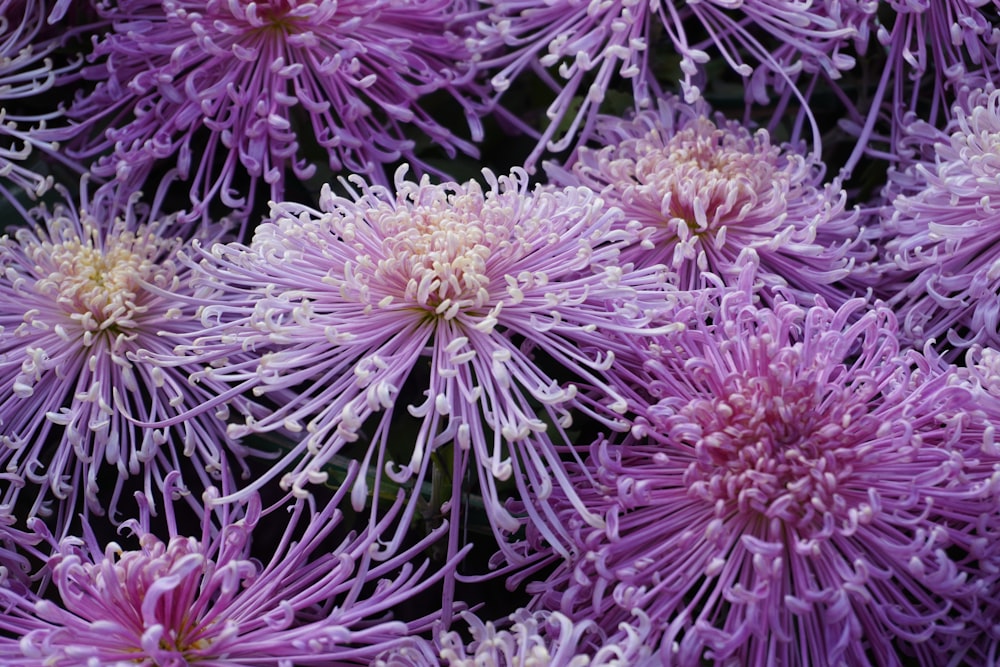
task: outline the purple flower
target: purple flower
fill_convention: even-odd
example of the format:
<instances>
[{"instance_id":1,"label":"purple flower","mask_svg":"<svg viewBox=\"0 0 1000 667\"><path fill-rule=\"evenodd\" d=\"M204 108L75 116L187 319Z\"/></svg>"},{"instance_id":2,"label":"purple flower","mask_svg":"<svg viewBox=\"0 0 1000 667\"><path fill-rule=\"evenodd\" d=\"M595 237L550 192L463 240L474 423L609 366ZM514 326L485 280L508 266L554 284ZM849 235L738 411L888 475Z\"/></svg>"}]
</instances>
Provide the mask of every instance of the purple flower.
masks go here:
<instances>
[{"instance_id":1,"label":"purple flower","mask_svg":"<svg viewBox=\"0 0 1000 667\"><path fill-rule=\"evenodd\" d=\"M214 0L123 0L98 2L99 15L111 27L95 42L85 76L98 82L94 91L81 96L69 110L73 118L98 122L94 131L77 148L80 157L97 158L91 169L100 177L141 178L153 161L172 159L184 179L190 179L192 201L199 206L214 199L233 209L250 205L247 196L261 180L270 187L270 198L283 199L286 177L309 178L315 170L313 153L325 155L332 170L365 174L376 180L387 181L381 165L403 159L422 167L413 135L424 135L452 156L458 151L474 154L474 147L432 116L422 105L427 94L445 92L465 115L475 141L481 134L470 56L460 32L450 30L458 4L441 0L320 0L314 3L289 0L267 3Z\"/></svg>"},{"instance_id":2,"label":"purple flower","mask_svg":"<svg viewBox=\"0 0 1000 667\"><path fill-rule=\"evenodd\" d=\"M887 192L893 197L883 216L881 270L886 274L878 289L896 307L908 341L919 347L932 340L951 349L951 357L975 342L997 348L1000 343L1000 308L997 297L1000 292L1000 215L991 197L1000 197L1000 93L991 87L964 92L952 110L952 120L941 130L916 120L907 129L912 160L908 168L894 175Z\"/></svg>"},{"instance_id":3,"label":"purple flower","mask_svg":"<svg viewBox=\"0 0 1000 667\"><path fill-rule=\"evenodd\" d=\"M499 629L491 622L484 622L471 613L462 613L462 617L468 624L472 640L469 645L458 631L439 632L434 641L400 647L384 654L373 663L373 667L517 667L523 665L538 667L588 666L593 667L636 667L650 662L651 649L646 642L649 626L648 619L641 618L633 625L623 623L614 636L609 637L591 620L574 621L559 612L542 611L533 613L521 609L509 616L509 627Z\"/></svg>"},{"instance_id":4,"label":"purple flower","mask_svg":"<svg viewBox=\"0 0 1000 667\"><path fill-rule=\"evenodd\" d=\"M58 142L68 139L74 132L49 125L62 116L62 110L54 109L47 114L26 109L23 101L42 99L53 94L52 89L58 80L70 80L80 62L57 66L53 65L53 54L61 45L61 40L43 33L46 8L45 3L37 0L0 0L0 112L0 194L21 210L18 194L23 191L30 199L38 198L51 187L53 180L44 164L36 159L38 150L50 158L82 170L59 151Z\"/></svg>"},{"instance_id":5,"label":"purple flower","mask_svg":"<svg viewBox=\"0 0 1000 667\"><path fill-rule=\"evenodd\" d=\"M935 666L971 650L986 625L993 625L1000 551L1000 454L993 440L995 425L957 371L914 351L900 350L893 313L881 304L867 309L859 298L834 311L821 302L807 308L777 298L770 308L755 304L749 269L735 288L695 292L676 312L685 329L655 339L631 400L638 414L630 436L598 439L586 469L597 473L602 489L583 484L579 494L592 512L605 514L606 529L579 526L580 555L534 586L537 605L613 627L638 609L650 617L665 664L890 664L897 660Z\"/></svg>"},{"instance_id":6,"label":"purple flower","mask_svg":"<svg viewBox=\"0 0 1000 667\"><path fill-rule=\"evenodd\" d=\"M187 376L199 367L183 359L170 368L157 365L150 357L173 350L172 338L199 327L196 295L186 282L191 271L179 258L190 236L208 242L224 238L225 224L199 231L160 210L160 193L149 206L141 201L141 195L103 187L91 196L84 180L78 205L63 191L66 203L32 210L33 224L10 229L0 240L0 460L11 482L4 485L0 504L10 506L25 488L38 488L34 499L17 512L21 519L43 512L49 494L58 500L59 523L79 512L78 500L84 498L87 512L115 511L125 478L137 476L149 495L170 470L185 469L190 458L194 469L187 479L204 487L221 482L225 489L233 486L225 451L242 456L243 450L225 435L226 406L168 429L141 427L134 422L151 422L174 416L215 396L226 387L210 381L192 385ZM110 489L97 481L103 468L113 469Z\"/></svg>"},{"instance_id":7,"label":"purple flower","mask_svg":"<svg viewBox=\"0 0 1000 667\"><path fill-rule=\"evenodd\" d=\"M846 165L847 172L853 170L864 153L893 163L899 158L900 144L906 140L905 127L916 117L938 126L947 121L949 109L960 89L972 80L995 81L1000 77L1000 30L996 24L997 3L984 0L887 0L882 2L861 3L851 12L851 21L864 36L874 33L877 45L870 53L870 60L881 73L869 94L864 96L869 101L866 109L857 109L857 91L835 91L848 108L843 124L852 127L859 137L856 146Z\"/></svg>"},{"instance_id":8,"label":"purple flower","mask_svg":"<svg viewBox=\"0 0 1000 667\"><path fill-rule=\"evenodd\" d=\"M558 94L547 110L547 124L525 167L530 169L545 150L560 151L570 146L580 129L587 136L600 106L613 84L620 79L630 81L637 108L644 108L662 92L655 76L655 55L663 51L662 40L680 56L680 82L686 101L693 102L699 98L710 50L716 50L722 59L742 77L759 80L748 89L748 98L764 98L763 79L773 75L788 84L801 68L834 73L853 66L853 59L839 51L855 34L854 28L846 26L828 3L763 0L734 4L722 1L672 3L659 1L616 0L600 3L563 0L541 3L530 0L488 0L479 24L485 54L480 67L495 71L492 82L501 95L526 71L533 68ZM569 126L559 140L553 141L566 119ZM779 46L775 49L763 44L773 38ZM747 60L761 68L757 73Z\"/></svg>"},{"instance_id":9,"label":"purple flower","mask_svg":"<svg viewBox=\"0 0 1000 667\"><path fill-rule=\"evenodd\" d=\"M164 495L166 531L151 532L149 505L140 494L141 517L122 525L128 539L101 544L86 525L83 538L69 537L56 541L37 519L32 526L53 548L43 570L52 588L44 596L0 585L0 661L25 667L49 665L172 665L209 664L218 666L367 664L376 654L409 641L407 637L430 626L435 614L409 622L388 619L386 613L432 584L438 576L425 577L427 565L412 563L437 533L394 558L379 562L377 540L386 525L367 525L361 532L334 539L343 516L335 507L343 499L344 489L325 505L301 499L287 508L288 516L276 516L285 509L277 506L268 517L256 496L243 508L217 503L218 493L208 492L199 535L181 531L170 494L177 491L177 472L167 478ZM265 531L265 521L284 525L262 561L252 547L257 533Z\"/></svg>"},{"instance_id":10,"label":"purple flower","mask_svg":"<svg viewBox=\"0 0 1000 667\"><path fill-rule=\"evenodd\" d=\"M608 229L614 216L590 190L530 191L523 170L499 177L484 169L487 185L406 181L400 169L394 191L353 178L360 191L343 198L324 187L319 211L290 201L273 205L270 221L259 226L250 245L217 245L205 254L200 268L223 302L202 310L207 330L189 349L208 364L207 376L262 395L278 390L292 393L273 414L230 430L235 435L285 428L299 440L280 464L254 482L255 487L295 462L284 483L296 490L327 477L322 468L341 450L352 451L375 476L374 488L361 476L351 497L357 509L391 483L424 484L435 458L454 472L452 511L458 512L458 494L471 456L495 531L516 531L524 518L538 524L550 542L558 543L559 526L552 527L544 501L527 509L529 517L514 518L502 505L501 480L517 494L547 496L554 486L565 486L561 452L570 442L566 432L577 409L614 428L624 404L613 392L605 377L626 347L615 340L616 331L639 331L662 300L660 269L635 270L615 264L617 236ZM240 347L256 351L258 362L233 363L229 354ZM577 386L593 387L600 397L585 397ZM555 377L568 375L576 381L562 384ZM444 455L443 446L458 445Z\"/></svg>"},{"instance_id":11,"label":"purple flower","mask_svg":"<svg viewBox=\"0 0 1000 667\"><path fill-rule=\"evenodd\" d=\"M586 186L599 193L609 207L620 207L625 214L614 226L633 235L633 243L622 250L621 261L647 267L661 262L677 274L677 284L684 290L701 286L703 272L710 272L732 282L739 276L738 258L745 249L755 249L760 261L759 277L770 286L788 283L807 300L820 293L832 303L840 303L851 297L851 289L842 282L848 277L856 281L872 254L861 237L857 211L845 210L846 194L837 181L823 185L823 164L814 156L804 156L788 145L774 146L766 129L753 132L717 113L713 118L706 103L687 104L672 96L660 101L658 110L641 111L628 119L599 115L591 141L596 148L580 147L566 165L544 164L551 181L560 186Z\"/></svg>"}]
</instances>

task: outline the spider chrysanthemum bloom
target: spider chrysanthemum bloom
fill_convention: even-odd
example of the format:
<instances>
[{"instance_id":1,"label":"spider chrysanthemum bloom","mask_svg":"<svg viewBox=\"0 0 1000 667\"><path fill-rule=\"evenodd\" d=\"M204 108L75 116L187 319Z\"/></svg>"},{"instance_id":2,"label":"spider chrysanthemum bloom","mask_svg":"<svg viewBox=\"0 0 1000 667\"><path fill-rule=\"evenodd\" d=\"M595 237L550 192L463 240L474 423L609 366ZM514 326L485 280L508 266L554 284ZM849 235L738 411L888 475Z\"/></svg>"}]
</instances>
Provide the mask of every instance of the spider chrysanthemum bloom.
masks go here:
<instances>
[{"instance_id":1,"label":"spider chrysanthemum bloom","mask_svg":"<svg viewBox=\"0 0 1000 667\"><path fill-rule=\"evenodd\" d=\"M436 614L410 621L389 619L389 612L436 581L439 575L427 576L428 563L418 564L419 554L439 532L388 561L377 561L377 539L385 524L369 524L359 532L336 536L343 517L337 508L346 488L324 506L302 498L287 508L287 517L275 516L286 509L280 505L264 514L256 496L245 508L213 502L218 495L209 491L201 528L190 534L178 528L170 495L164 495L166 530L151 532L148 503L140 496L141 518L123 524L127 539L102 544L87 527L82 538L68 537L56 541L36 519L34 527L53 551L43 567L50 582L43 595L0 586L0 659L6 664L34 667L57 665L145 666L208 664L219 666L368 664L375 655L409 641L408 637L431 626ZM256 535L277 519L282 525L262 560L258 551L251 551ZM164 484L167 494L177 489L175 472Z\"/></svg>"},{"instance_id":2,"label":"spider chrysanthemum bloom","mask_svg":"<svg viewBox=\"0 0 1000 667\"><path fill-rule=\"evenodd\" d=\"M409 182L399 170L395 191L353 179L360 191L343 198L324 188L319 210L291 202L274 204L269 222L259 226L250 245L217 245L206 253L200 269L224 301L202 310L207 330L189 351L216 366L206 371L212 378L261 393L287 390L293 392L274 413L232 433L283 428L304 432L284 462L298 461L285 481L297 487L324 477L323 466L344 447L358 440L366 422L373 418L360 443L365 468L373 467L378 485L371 489L360 476L352 500L362 508L370 492L379 493L385 469L395 482L425 483L435 451L454 442L454 479L461 479L471 455L495 529L515 531L520 523L503 508L497 481L506 480L522 496L531 489L544 499L554 486L564 486L560 448L570 443L565 432L577 408L613 427L624 405L605 379L618 355L628 352L615 333L642 329L652 309L663 303L661 269L631 270L614 262L620 238L609 228L614 216L591 191L581 188L560 191L530 190L522 169L501 177L484 170L486 184ZM225 361L233 346L256 350L260 361L238 364ZM585 398L576 384L557 381L552 368L601 394L604 398ZM526 509L540 526L547 524L544 500ZM392 457L387 443L399 432L406 444ZM544 535L558 543L550 527Z\"/></svg>"},{"instance_id":3,"label":"spider chrysanthemum bloom","mask_svg":"<svg viewBox=\"0 0 1000 667\"><path fill-rule=\"evenodd\" d=\"M698 100L710 51L716 51L741 77L751 77L757 65L761 76L776 76L789 83L801 68L824 71L834 74L853 65L853 59L839 51L856 34L853 28L844 24L833 5L811 1L792 3L782 0L759 0L739 3L618 0L598 3L567 0L539 3L532 0L487 0L479 25L485 54L481 67L493 71L493 85L502 95L526 70L536 69L558 94L547 110L547 120L538 145L525 163L530 169L545 150L562 151L580 134L587 135L602 101L617 79L630 81L637 108L646 107L662 90L655 76L656 63L652 54L663 52L663 41L680 56L680 84L688 101ZM748 98L765 98L761 83L748 87ZM557 141L552 141L568 119L568 128ZM694 25L699 36L688 35Z\"/></svg>"},{"instance_id":4,"label":"spider chrysanthemum bloom","mask_svg":"<svg viewBox=\"0 0 1000 667\"><path fill-rule=\"evenodd\" d=\"M532 613L522 609L510 615L503 628L467 612L460 615L467 624L472 640L469 644L458 631L439 632L434 640L401 647L379 657L372 667L519 667L525 665L536 667L636 667L650 660L651 648L646 641L649 628L648 620L640 617L634 625L623 624L615 635L608 637L593 620L574 621L559 612L540 611Z\"/></svg>"},{"instance_id":5,"label":"spider chrysanthemum bloom","mask_svg":"<svg viewBox=\"0 0 1000 667\"><path fill-rule=\"evenodd\" d=\"M857 211L845 210L846 192L836 183L822 184L823 166L813 155L801 155L793 146L772 144L768 131L761 129L753 132L719 114L711 114L706 103L687 104L672 96L660 101L659 109L640 112L628 119L600 115L591 140L594 148L580 147L566 165L544 164L551 181L560 186L586 186L599 193L609 207L620 207L625 214L614 226L629 232L635 240L621 252L621 261L643 266L663 263L676 273L681 289L694 289L702 283L701 274L707 271L733 282L739 274L738 259L743 250L753 249L760 258L759 278L771 286L786 283L807 298L819 293L835 304L850 298L850 289L840 282L864 268L871 254L861 236Z\"/></svg>"},{"instance_id":6,"label":"spider chrysanthemum bloom","mask_svg":"<svg viewBox=\"0 0 1000 667\"><path fill-rule=\"evenodd\" d=\"M881 230L884 245L880 262L886 277L877 289L896 307L906 336L917 348L932 339L956 353L974 343L997 347L1000 343L1000 211L1000 158L1000 92L991 88L966 91L952 110L952 120L941 130L916 120L909 130L916 160L904 172L895 175L888 191L896 194L883 214Z\"/></svg>"},{"instance_id":7,"label":"spider chrysanthemum bloom","mask_svg":"<svg viewBox=\"0 0 1000 667\"><path fill-rule=\"evenodd\" d=\"M666 665L729 664L943 664L969 650L991 624L1000 557L1000 464L991 422L955 369L900 347L892 310L854 300L835 310L820 302L807 308L779 299L769 309L753 303L751 291L743 284L716 298L710 289L697 294L679 315L688 329L656 339L633 400L638 414L630 436L596 441L587 469L597 470L603 491L584 486L579 494L591 510L605 514L607 529L579 528L581 555L535 586L538 604L612 627L638 608L651 618Z\"/></svg>"},{"instance_id":8,"label":"spider chrysanthemum bloom","mask_svg":"<svg viewBox=\"0 0 1000 667\"><path fill-rule=\"evenodd\" d=\"M53 108L45 114L25 106L25 101L36 101L55 94L50 91L59 79L68 81L79 62L56 66L53 61L53 52L60 48L60 40L43 34L47 5L39 0L0 0L0 194L20 208L17 195L23 192L30 198L38 197L51 187L53 180L44 168L40 160L35 160L40 152L52 159L72 165L72 161L59 151L59 142L69 139L75 132L54 126L52 122L62 116L62 110Z\"/></svg>"},{"instance_id":9,"label":"spider chrysanthemum bloom","mask_svg":"<svg viewBox=\"0 0 1000 667\"><path fill-rule=\"evenodd\" d=\"M404 159L420 166L414 135L423 135L453 156L456 150L472 154L475 149L422 106L424 97L437 91L448 95L467 120L473 140L480 132L471 58L461 36L450 31L459 4L442 0L338 0L257 2L216 0L124 0L97 4L100 14L112 27L94 43L91 59L98 62L83 73L98 82L94 91L80 97L69 110L72 117L98 121L95 130L108 129L75 145L82 157L98 157L91 168L97 175L125 177L157 160L170 159L190 183L192 200L199 204L216 198L228 207L243 208L256 183L269 184L271 199L282 199L287 176L306 178L314 173L315 152L325 153L333 172L361 173L386 183L382 165Z\"/></svg>"},{"instance_id":10,"label":"spider chrysanthemum bloom","mask_svg":"<svg viewBox=\"0 0 1000 667\"><path fill-rule=\"evenodd\" d=\"M182 469L187 458L195 464L188 481L232 487L226 451L241 455L244 451L225 435L226 406L166 429L143 428L135 423L161 420L211 399L224 385L188 383L188 374L198 367L181 360L173 367L160 367L150 357L173 349L172 337L200 328L194 290L186 283L191 270L178 256L193 236L209 241L225 238L226 224L199 231L160 210L158 197L148 206L140 197L105 187L90 195L84 182L78 207L65 192L66 202L32 210L33 223L10 229L0 240L0 461L14 482L4 485L1 502L9 505L26 489L37 489L36 497L18 513L24 518L42 511L46 498L59 499L58 513L64 520L82 510L75 503L84 497L87 511L114 511L125 478L137 476L150 494L170 470ZM104 468L115 471L107 478L110 488L98 482Z\"/></svg>"},{"instance_id":11,"label":"spider chrysanthemum bloom","mask_svg":"<svg viewBox=\"0 0 1000 667\"><path fill-rule=\"evenodd\" d=\"M845 168L852 171L864 153L893 162L899 161L900 141L905 142L908 117L915 116L938 127L947 122L950 108L955 97L971 77L994 82L1000 77L1000 31L995 20L1000 4L993 0L882 0L878 2L856 2L857 11L851 11L852 21L863 35L875 35L868 56L882 74L872 84L867 109L856 109L857 91L836 91L848 108L843 122L858 134L857 144Z\"/></svg>"}]
</instances>

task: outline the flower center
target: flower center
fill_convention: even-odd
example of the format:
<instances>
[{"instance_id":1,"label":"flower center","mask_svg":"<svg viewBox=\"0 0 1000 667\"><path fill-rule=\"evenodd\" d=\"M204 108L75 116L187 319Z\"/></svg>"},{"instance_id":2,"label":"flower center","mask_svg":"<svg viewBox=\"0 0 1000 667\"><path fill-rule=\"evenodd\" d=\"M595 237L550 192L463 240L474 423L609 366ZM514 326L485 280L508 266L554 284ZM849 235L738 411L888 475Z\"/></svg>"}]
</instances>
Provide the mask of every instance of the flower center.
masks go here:
<instances>
[{"instance_id":1,"label":"flower center","mask_svg":"<svg viewBox=\"0 0 1000 667\"><path fill-rule=\"evenodd\" d=\"M73 559L59 564L57 580L63 601L69 611L90 623L85 629L81 626L78 641L85 643L89 632L108 633L109 620L118 627L110 632L123 643L118 647L123 653L138 652L158 665L191 663L205 658L204 651L212 645L219 624L201 622L196 610L205 606L200 597L217 593L204 580L217 567L205 557L197 539L175 536L167 545L151 534L141 536L141 549L132 551L119 551L117 560L88 563ZM253 563L238 561L227 565L239 579L255 571Z\"/></svg>"},{"instance_id":2,"label":"flower center","mask_svg":"<svg viewBox=\"0 0 1000 667\"><path fill-rule=\"evenodd\" d=\"M36 263L36 289L38 293L50 296L75 325L83 330L85 345L93 344L93 336L103 332L126 333L138 326L135 318L148 310L147 295L141 286L147 281L169 286L176 272L175 264L159 260L174 248L180 241L159 238L155 233L142 229L137 232L125 231L109 234L102 244L99 231L92 225L84 222L82 237L65 228L58 242L22 242L27 256Z\"/></svg>"},{"instance_id":3,"label":"flower center","mask_svg":"<svg viewBox=\"0 0 1000 667\"><path fill-rule=\"evenodd\" d=\"M702 234L743 219L752 211L758 199L770 192L776 179L782 177L775 165L779 150L759 137L756 141L751 135L719 129L709 118L699 117L672 136L663 146L657 141L643 141L636 162L636 179L640 184L652 186L658 204L666 194L669 198L667 226L676 227L678 222L695 234ZM673 230L682 240L686 238L685 231L679 228Z\"/></svg>"},{"instance_id":4,"label":"flower center","mask_svg":"<svg viewBox=\"0 0 1000 667\"><path fill-rule=\"evenodd\" d=\"M428 205L383 218L381 227L387 237L384 243L387 259L378 263L375 279L402 287L400 296L407 303L446 319L452 319L462 312L475 313L488 306L491 300L487 263L491 256L491 247L496 240L486 227L465 213L457 202L436 201Z\"/></svg>"},{"instance_id":5,"label":"flower center","mask_svg":"<svg viewBox=\"0 0 1000 667\"><path fill-rule=\"evenodd\" d=\"M67 608L78 613L84 619L119 618L132 637L119 636L124 640L123 651L149 651L142 646L152 627L157 634L153 658L156 664L174 664L163 660L170 658L185 660L197 659L198 655L188 654L200 651L211 643L191 613L195 606L203 573L210 565L200 552L197 539L174 537L168 546L152 535L143 535L141 550L119 552L119 558L112 563L105 561L94 563L66 561L57 579Z\"/></svg>"},{"instance_id":6,"label":"flower center","mask_svg":"<svg viewBox=\"0 0 1000 667\"><path fill-rule=\"evenodd\" d=\"M788 374L747 377L735 375L728 377L719 396L692 400L680 413L695 426L689 439L695 448L696 459L687 470L685 480L692 492L713 504L719 503L743 513L756 513L797 523L810 520L817 513L847 510L840 486L851 474L856 452L842 445L844 429L851 423L853 401L847 394L831 401L830 393L840 393L809 378Z\"/></svg>"},{"instance_id":7,"label":"flower center","mask_svg":"<svg viewBox=\"0 0 1000 667\"><path fill-rule=\"evenodd\" d=\"M290 34L298 31L309 22L303 20L309 16L308 7L300 10L298 0L265 0L261 1L241 0L234 2L227 0L209 0L203 16L220 21L211 23L214 32L227 33L232 30L240 32L249 28L251 36L274 34ZM220 29L221 25L232 25L228 30Z\"/></svg>"}]
</instances>

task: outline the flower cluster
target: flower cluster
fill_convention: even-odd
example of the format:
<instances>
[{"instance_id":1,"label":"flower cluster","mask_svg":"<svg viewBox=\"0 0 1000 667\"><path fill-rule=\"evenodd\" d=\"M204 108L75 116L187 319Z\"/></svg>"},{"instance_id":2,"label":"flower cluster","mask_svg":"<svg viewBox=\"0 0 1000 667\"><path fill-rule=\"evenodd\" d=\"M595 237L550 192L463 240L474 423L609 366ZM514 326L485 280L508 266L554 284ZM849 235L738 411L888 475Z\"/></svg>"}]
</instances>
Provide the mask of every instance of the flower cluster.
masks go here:
<instances>
[{"instance_id":1,"label":"flower cluster","mask_svg":"<svg viewBox=\"0 0 1000 667\"><path fill-rule=\"evenodd\" d=\"M751 268L745 268L738 289L695 292L677 315L687 325L684 331L652 339L632 398L638 416L628 437L598 439L579 477L598 471L600 486L580 495L590 510L605 515L605 530L579 526L579 558L564 563L538 590L537 604L614 627L638 608L650 616L663 650L684 665L704 660L748 664L885 663L898 652L929 665L969 651L979 637L997 593L997 562L998 452L992 442L993 424L979 407L971 386L934 358L900 348L893 314L882 304L857 315L864 302L856 299L835 310L819 301L808 309L778 297L771 308L754 304Z\"/></svg>"},{"instance_id":2,"label":"flower cluster","mask_svg":"<svg viewBox=\"0 0 1000 667\"><path fill-rule=\"evenodd\" d=\"M0 0L0 503L0 663L19 666L356 665L410 667L841 665L991 666L1000 663L1000 243L996 215L1000 156L1000 0Z\"/></svg>"}]
</instances>

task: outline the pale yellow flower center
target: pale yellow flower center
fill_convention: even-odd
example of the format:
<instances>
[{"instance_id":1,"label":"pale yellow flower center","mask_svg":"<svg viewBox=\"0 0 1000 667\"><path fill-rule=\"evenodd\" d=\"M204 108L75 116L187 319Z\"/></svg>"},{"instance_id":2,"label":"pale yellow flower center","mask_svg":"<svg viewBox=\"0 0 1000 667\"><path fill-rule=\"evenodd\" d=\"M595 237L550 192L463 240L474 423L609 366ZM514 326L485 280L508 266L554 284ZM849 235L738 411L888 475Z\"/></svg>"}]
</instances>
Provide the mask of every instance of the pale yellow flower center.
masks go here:
<instances>
[{"instance_id":1,"label":"pale yellow flower center","mask_svg":"<svg viewBox=\"0 0 1000 667\"><path fill-rule=\"evenodd\" d=\"M161 239L155 233L144 229L109 234L102 244L97 228L85 222L83 236L65 233L53 243L48 242L29 244L24 250L36 263L37 280L35 288L38 293L51 296L72 322L84 331L84 345L92 345L95 335L103 332L126 333L138 326L135 318L148 310L148 295L142 287L146 281L170 285L177 269L171 261L160 261L178 241L171 239Z\"/></svg>"},{"instance_id":2,"label":"pale yellow flower center","mask_svg":"<svg viewBox=\"0 0 1000 667\"><path fill-rule=\"evenodd\" d=\"M403 301L448 320L462 312L480 312L489 306L491 299L487 266L493 250L498 245L508 245L506 229L478 219L463 207L462 203L475 204L476 196L456 197L465 201L437 201L415 209L395 212L382 219L381 226L388 236L385 242L387 259L379 262L375 272L378 281L400 286Z\"/></svg>"}]
</instances>

